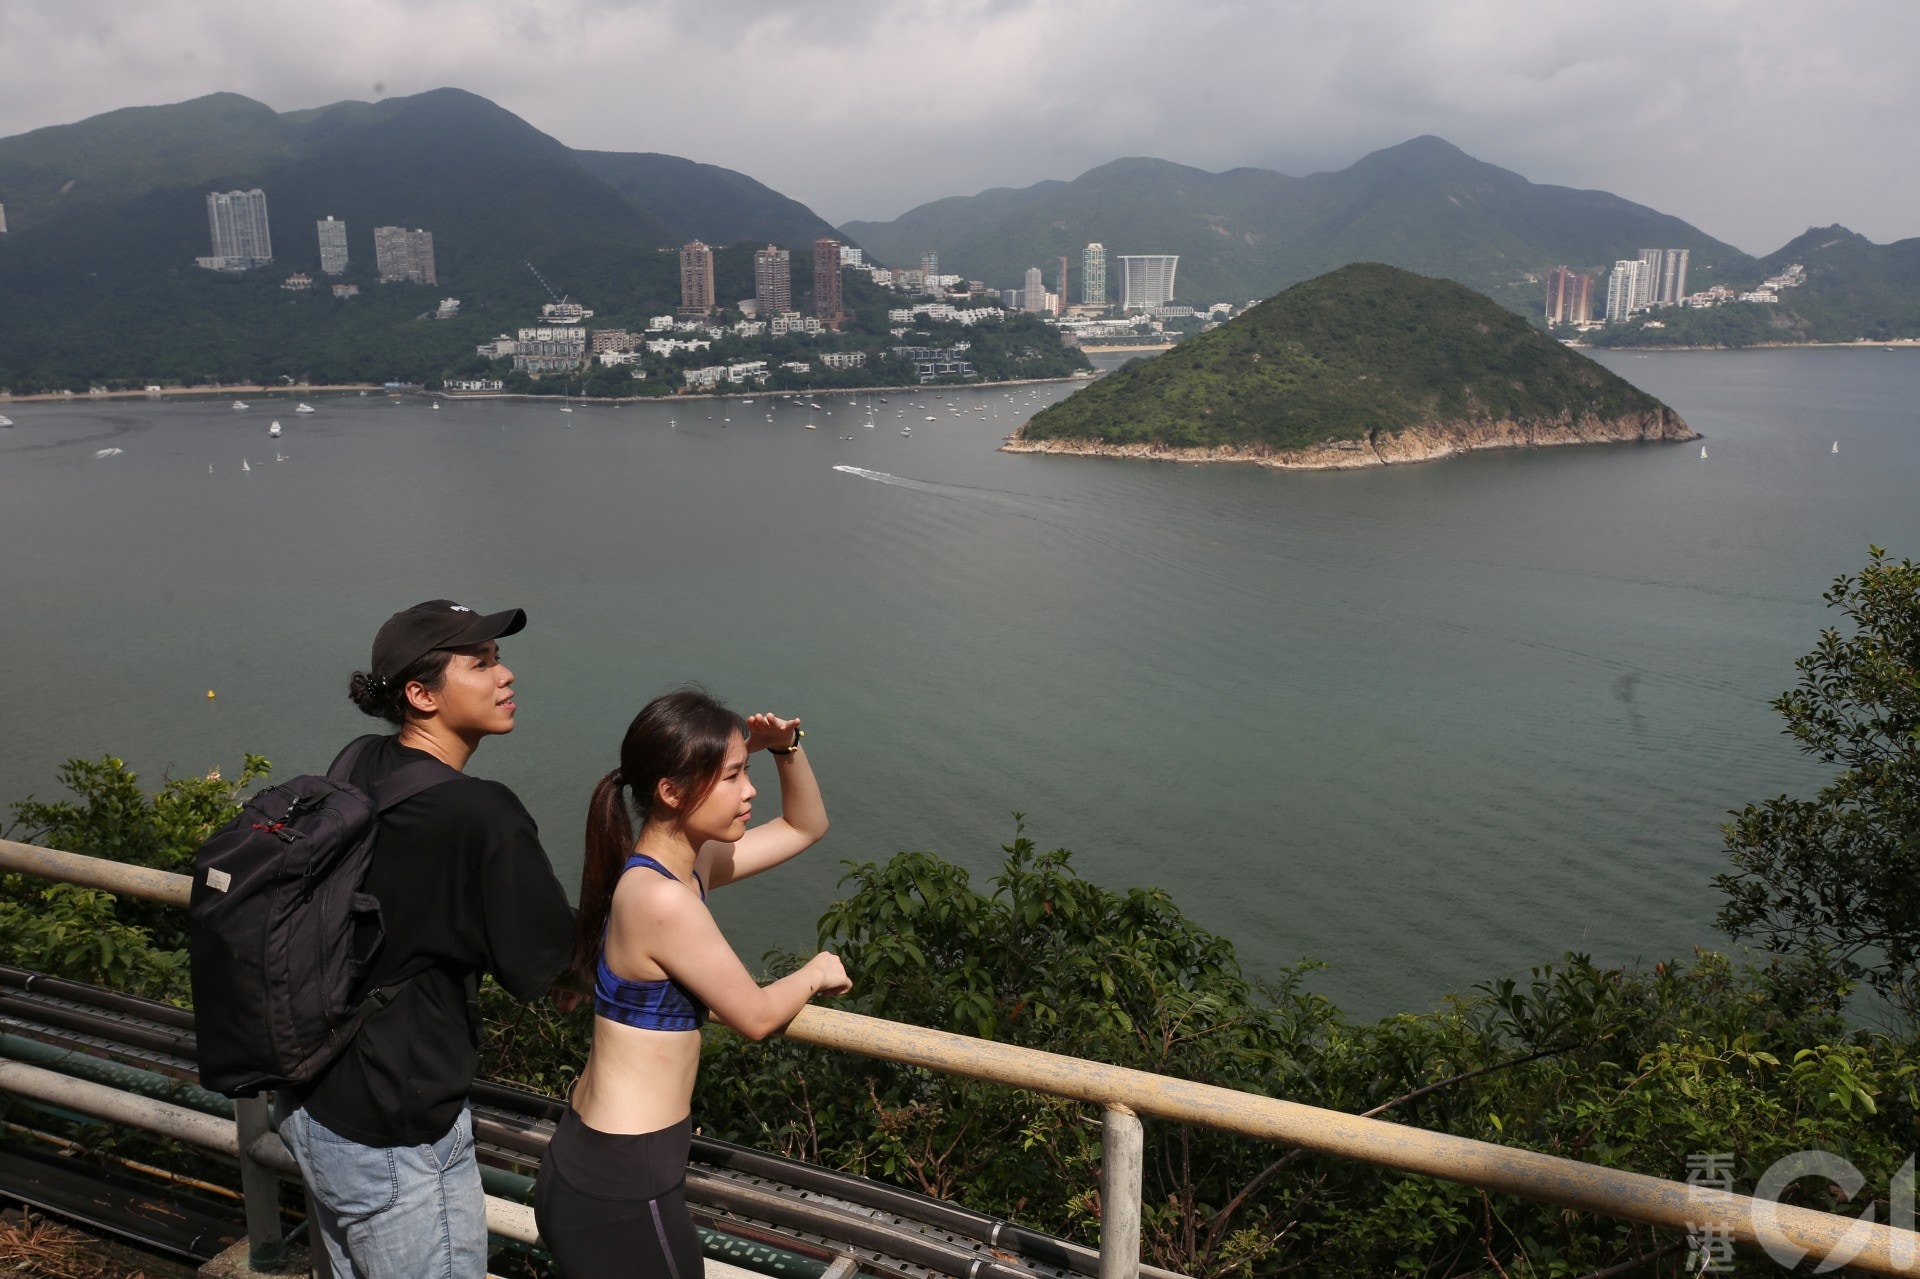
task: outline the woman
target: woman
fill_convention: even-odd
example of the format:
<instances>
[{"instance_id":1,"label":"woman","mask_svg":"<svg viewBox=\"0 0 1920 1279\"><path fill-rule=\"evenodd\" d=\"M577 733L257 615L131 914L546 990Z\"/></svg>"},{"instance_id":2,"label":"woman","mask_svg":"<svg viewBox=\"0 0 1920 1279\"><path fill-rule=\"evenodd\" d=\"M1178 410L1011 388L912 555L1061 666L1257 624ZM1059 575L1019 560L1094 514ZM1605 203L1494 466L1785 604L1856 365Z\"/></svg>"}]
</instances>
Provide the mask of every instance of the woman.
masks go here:
<instances>
[{"instance_id":1,"label":"woman","mask_svg":"<svg viewBox=\"0 0 1920 1279\"><path fill-rule=\"evenodd\" d=\"M683 1187L691 1134L690 1102L699 1060L701 1025L710 1013L754 1041L781 1029L814 996L846 993L851 985L837 956L822 951L797 971L762 988L735 955L704 904L707 893L779 865L816 843L828 828L824 805L801 744L800 721L761 713L743 719L704 693L685 689L653 700L633 721L621 746L620 767L601 780L591 801L576 932L575 972L594 974L594 1046L542 1164L535 1201L539 1230L566 1279L637 1276L692 1279L703 1271L699 1241L685 1204ZM756 790L748 776L748 757L762 748L774 757L781 787L782 816L750 831L746 828ZM636 841L628 805L642 820Z\"/></svg>"}]
</instances>

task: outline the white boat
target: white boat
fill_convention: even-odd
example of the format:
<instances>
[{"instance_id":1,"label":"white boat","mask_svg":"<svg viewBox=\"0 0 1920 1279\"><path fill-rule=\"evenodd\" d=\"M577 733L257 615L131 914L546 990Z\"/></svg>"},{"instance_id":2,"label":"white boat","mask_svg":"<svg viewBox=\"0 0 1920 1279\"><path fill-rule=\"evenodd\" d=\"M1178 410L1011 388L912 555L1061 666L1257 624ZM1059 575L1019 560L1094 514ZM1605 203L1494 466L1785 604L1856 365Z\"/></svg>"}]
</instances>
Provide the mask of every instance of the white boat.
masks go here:
<instances>
[{"instance_id":1,"label":"white boat","mask_svg":"<svg viewBox=\"0 0 1920 1279\"><path fill-rule=\"evenodd\" d=\"M269 433L270 437L279 437L282 433L282 429L280 424L276 419L270 424Z\"/></svg>"},{"instance_id":2,"label":"white boat","mask_svg":"<svg viewBox=\"0 0 1920 1279\"><path fill-rule=\"evenodd\" d=\"M283 462L287 460L283 453L276 452L276 462Z\"/></svg>"},{"instance_id":3,"label":"white boat","mask_svg":"<svg viewBox=\"0 0 1920 1279\"><path fill-rule=\"evenodd\" d=\"M299 414L310 414L317 411L310 405L303 402L296 405L295 413Z\"/></svg>"},{"instance_id":4,"label":"white boat","mask_svg":"<svg viewBox=\"0 0 1920 1279\"><path fill-rule=\"evenodd\" d=\"M213 464L209 464L208 470L210 475L214 473L214 469Z\"/></svg>"},{"instance_id":5,"label":"white boat","mask_svg":"<svg viewBox=\"0 0 1920 1279\"><path fill-rule=\"evenodd\" d=\"M233 402L231 407L236 411L248 409L250 407L247 403L237 400Z\"/></svg>"},{"instance_id":6,"label":"white boat","mask_svg":"<svg viewBox=\"0 0 1920 1279\"><path fill-rule=\"evenodd\" d=\"M13 427L15 423L10 419L0 414L0 427Z\"/></svg>"},{"instance_id":7,"label":"white boat","mask_svg":"<svg viewBox=\"0 0 1920 1279\"><path fill-rule=\"evenodd\" d=\"M901 435L904 436L911 436L911 427L902 428Z\"/></svg>"},{"instance_id":8,"label":"white boat","mask_svg":"<svg viewBox=\"0 0 1920 1279\"><path fill-rule=\"evenodd\" d=\"M816 425L812 423L805 424L805 429L810 430L816 430L818 429Z\"/></svg>"},{"instance_id":9,"label":"white boat","mask_svg":"<svg viewBox=\"0 0 1920 1279\"><path fill-rule=\"evenodd\" d=\"M438 411L440 407L439 403L436 402L430 405L430 407L433 411Z\"/></svg>"},{"instance_id":10,"label":"white boat","mask_svg":"<svg viewBox=\"0 0 1920 1279\"><path fill-rule=\"evenodd\" d=\"M242 470L250 472L250 465L247 460L243 459L243 463Z\"/></svg>"},{"instance_id":11,"label":"white boat","mask_svg":"<svg viewBox=\"0 0 1920 1279\"><path fill-rule=\"evenodd\" d=\"M1707 448L1703 443L1700 453L1700 458L1705 460L1708 456L1708 452Z\"/></svg>"},{"instance_id":12,"label":"white boat","mask_svg":"<svg viewBox=\"0 0 1920 1279\"><path fill-rule=\"evenodd\" d=\"M560 411L564 413L570 413L574 411L571 405L564 404L560 407Z\"/></svg>"},{"instance_id":13,"label":"white boat","mask_svg":"<svg viewBox=\"0 0 1920 1279\"><path fill-rule=\"evenodd\" d=\"M1838 443L1836 439L1831 446L1830 453L1834 454L1838 454Z\"/></svg>"},{"instance_id":14,"label":"white boat","mask_svg":"<svg viewBox=\"0 0 1920 1279\"><path fill-rule=\"evenodd\" d=\"M122 454L123 450L116 447L109 447L97 451L93 454L94 460L101 460L117 456Z\"/></svg>"},{"instance_id":15,"label":"white boat","mask_svg":"<svg viewBox=\"0 0 1920 1279\"><path fill-rule=\"evenodd\" d=\"M933 421L937 420L935 415L927 415L925 418L926 421Z\"/></svg>"}]
</instances>

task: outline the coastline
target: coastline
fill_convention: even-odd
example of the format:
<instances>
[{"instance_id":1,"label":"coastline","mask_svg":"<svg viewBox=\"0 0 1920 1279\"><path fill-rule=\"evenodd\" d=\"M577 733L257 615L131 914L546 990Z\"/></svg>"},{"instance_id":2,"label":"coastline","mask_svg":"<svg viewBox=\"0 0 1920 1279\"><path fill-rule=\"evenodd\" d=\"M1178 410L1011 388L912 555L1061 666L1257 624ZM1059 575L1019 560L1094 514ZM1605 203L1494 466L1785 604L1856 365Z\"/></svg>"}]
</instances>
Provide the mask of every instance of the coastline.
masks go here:
<instances>
[{"instance_id":1,"label":"coastline","mask_svg":"<svg viewBox=\"0 0 1920 1279\"><path fill-rule=\"evenodd\" d=\"M280 394L297 401L302 395L385 390L380 384L357 383L351 384L308 385L288 386L233 384L191 387L167 387L156 390L135 390L72 392L45 392L19 395L0 391L0 403L85 403L113 399L158 399L194 396L220 397L250 395L257 397Z\"/></svg>"},{"instance_id":2,"label":"coastline","mask_svg":"<svg viewBox=\"0 0 1920 1279\"><path fill-rule=\"evenodd\" d=\"M1685 442L1703 438L1669 410L1662 410L1616 419L1561 419L1544 423L1496 422L1426 424L1395 432L1369 431L1364 438L1324 442L1303 450L1277 450L1262 446L1171 447L1149 443L1110 444L1093 440L1024 440L1017 431L1000 446L1002 452L1111 457L1190 463L1232 463L1281 470L1349 470L1432 461L1490 449L1559 447L1636 442Z\"/></svg>"},{"instance_id":3,"label":"coastline","mask_svg":"<svg viewBox=\"0 0 1920 1279\"><path fill-rule=\"evenodd\" d=\"M1857 340L1842 342L1799 342L1791 341L1752 343L1739 346L1666 344L1627 346L1605 346L1576 342L1563 342L1570 349L1605 351L1624 353L1670 352L1732 352L1752 350L1817 349L1837 349L1868 350L1878 348L1889 349L1920 349L1920 338L1896 338L1880 340Z\"/></svg>"},{"instance_id":4,"label":"coastline","mask_svg":"<svg viewBox=\"0 0 1920 1279\"><path fill-rule=\"evenodd\" d=\"M1064 376L938 385L849 387L807 390L752 390L616 397L575 397L569 402L579 405L646 403L695 403L735 399L741 400L848 395L943 393L954 391L1068 382L1091 382L1093 376ZM545 401L564 397L541 393L515 392L466 392L429 391L415 393L448 400L508 400Z\"/></svg>"}]
</instances>

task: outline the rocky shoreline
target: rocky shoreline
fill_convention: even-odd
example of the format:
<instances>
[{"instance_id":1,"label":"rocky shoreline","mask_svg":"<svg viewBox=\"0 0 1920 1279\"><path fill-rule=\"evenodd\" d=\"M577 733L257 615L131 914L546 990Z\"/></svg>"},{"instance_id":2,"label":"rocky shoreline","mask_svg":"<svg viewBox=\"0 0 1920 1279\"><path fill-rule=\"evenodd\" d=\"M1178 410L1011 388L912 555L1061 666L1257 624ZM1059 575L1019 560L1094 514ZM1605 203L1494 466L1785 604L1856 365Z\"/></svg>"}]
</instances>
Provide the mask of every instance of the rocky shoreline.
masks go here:
<instances>
[{"instance_id":1,"label":"rocky shoreline","mask_svg":"<svg viewBox=\"0 0 1920 1279\"><path fill-rule=\"evenodd\" d=\"M1329 440L1303 450L1278 450L1263 446L1172 447L1148 443L1111 444L1100 440L1024 439L1017 430L1000 448L1004 452L1135 458L1190 463L1240 463L1287 470L1340 470L1431 461L1486 449L1531 448L1635 442L1683 442L1702 438L1677 415L1665 408L1614 419L1568 416L1540 421L1517 422L1508 420L1427 424L1395 432L1371 431L1362 439Z\"/></svg>"}]
</instances>

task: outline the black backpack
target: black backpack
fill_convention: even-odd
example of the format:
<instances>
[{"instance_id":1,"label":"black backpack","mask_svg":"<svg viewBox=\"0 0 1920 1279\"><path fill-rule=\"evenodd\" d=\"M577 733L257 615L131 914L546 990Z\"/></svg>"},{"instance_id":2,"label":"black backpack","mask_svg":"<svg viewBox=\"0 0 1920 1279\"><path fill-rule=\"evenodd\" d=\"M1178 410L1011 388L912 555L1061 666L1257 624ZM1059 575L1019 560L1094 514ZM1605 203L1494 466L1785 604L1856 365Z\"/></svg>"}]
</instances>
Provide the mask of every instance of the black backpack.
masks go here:
<instances>
[{"instance_id":1,"label":"black backpack","mask_svg":"<svg viewBox=\"0 0 1920 1279\"><path fill-rule=\"evenodd\" d=\"M234 1097L313 1080L346 1045L369 1014L390 1002L399 982L368 992L356 1004L352 998L380 946L380 909L376 899L360 890L373 855L381 812L461 773L435 758L408 763L376 782L371 796L345 780L368 747L382 738L370 735L351 742L324 776L300 775L254 794L231 822L207 839L196 853L189 908L191 973L199 1071L203 1087Z\"/></svg>"}]
</instances>

